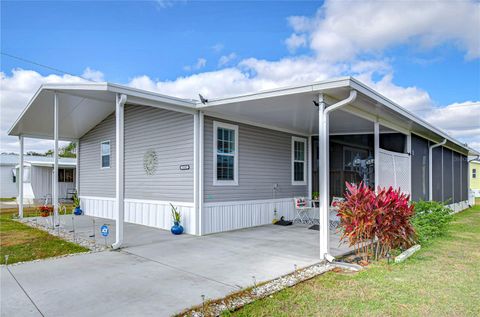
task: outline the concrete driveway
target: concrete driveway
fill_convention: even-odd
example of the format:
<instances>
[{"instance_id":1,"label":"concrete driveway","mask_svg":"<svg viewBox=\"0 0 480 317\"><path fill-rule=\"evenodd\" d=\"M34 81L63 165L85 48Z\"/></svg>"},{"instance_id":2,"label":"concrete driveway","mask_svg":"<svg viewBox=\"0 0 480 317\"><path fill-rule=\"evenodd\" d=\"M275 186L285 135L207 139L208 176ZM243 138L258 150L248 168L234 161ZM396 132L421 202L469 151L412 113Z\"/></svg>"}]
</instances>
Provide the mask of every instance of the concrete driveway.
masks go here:
<instances>
[{"instance_id":1,"label":"concrete driveway","mask_svg":"<svg viewBox=\"0 0 480 317\"><path fill-rule=\"evenodd\" d=\"M284 227L271 225L200 237L185 235L175 237L167 231L149 228L137 225L129 225L131 233L126 232L126 238L130 237L130 245L119 251L108 251L10 266L1 268L1 316L116 316L120 315L167 316L177 313L190 306L201 304L201 295L205 295L207 299L219 298L251 285L253 275L257 281L266 281L291 272L296 264L299 268L318 263L318 231L309 230L303 225ZM333 249L336 254L347 252L346 248ZM137 230L143 234L132 235ZM333 233L331 239L338 239Z\"/></svg>"}]
</instances>

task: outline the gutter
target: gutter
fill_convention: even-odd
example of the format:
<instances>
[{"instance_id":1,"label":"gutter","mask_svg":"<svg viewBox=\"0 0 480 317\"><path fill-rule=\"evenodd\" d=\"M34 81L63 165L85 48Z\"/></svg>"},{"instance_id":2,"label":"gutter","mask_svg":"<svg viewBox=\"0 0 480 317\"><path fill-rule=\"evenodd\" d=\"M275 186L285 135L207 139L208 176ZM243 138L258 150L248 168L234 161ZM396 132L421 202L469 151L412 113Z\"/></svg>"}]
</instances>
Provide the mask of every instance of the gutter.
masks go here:
<instances>
[{"instance_id":1,"label":"gutter","mask_svg":"<svg viewBox=\"0 0 480 317\"><path fill-rule=\"evenodd\" d=\"M433 174L432 176L433 170L433 165L432 167L433 162L432 153L434 148L445 145L447 141L447 139L445 139L440 143L438 143L430 146L429 149L429 200L432 201L433 199Z\"/></svg>"},{"instance_id":2,"label":"gutter","mask_svg":"<svg viewBox=\"0 0 480 317\"><path fill-rule=\"evenodd\" d=\"M327 107L322 94L319 97L319 156L320 166L319 173L320 197L325 197L327 198L320 201L320 254L321 260L325 260L332 263L335 259L329 252L329 180L329 113L348 105L356 100L357 96L357 90L352 89L349 96L345 99Z\"/></svg>"}]
</instances>

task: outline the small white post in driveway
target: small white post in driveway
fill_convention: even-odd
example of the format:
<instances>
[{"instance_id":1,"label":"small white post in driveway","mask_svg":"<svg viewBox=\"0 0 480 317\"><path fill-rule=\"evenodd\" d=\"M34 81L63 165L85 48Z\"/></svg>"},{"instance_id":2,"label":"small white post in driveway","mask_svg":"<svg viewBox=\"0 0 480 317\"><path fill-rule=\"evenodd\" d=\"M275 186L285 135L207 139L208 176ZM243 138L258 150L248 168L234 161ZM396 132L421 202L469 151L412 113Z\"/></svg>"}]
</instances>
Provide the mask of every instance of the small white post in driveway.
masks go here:
<instances>
[{"instance_id":1,"label":"small white post in driveway","mask_svg":"<svg viewBox=\"0 0 480 317\"><path fill-rule=\"evenodd\" d=\"M123 242L124 222L124 106L128 97L123 94L116 94L116 108L115 112L116 122L116 144L115 159L116 165L116 190L115 209L117 214L116 219L116 242L111 246L115 249L120 248Z\"/></svg>"},{"instance_id":2,"label":"small white post in driveway","mask_svg":"<svg viewBox=\"0 0 480 317\"><path fill-rule=\"evenodd\" d=\"M52 185L53 195L53 200L52 202L54 210L54 224L59 226L58 201L58 154L59 156L58 149L58 120L59 116L58 111L59 111L58 106L58 94L54 92L54 154L53 152L54 158L53 183Z\"/></svg>"},{"instance_id":3,"label":"small white post in driveway","mask_svg":"<svg viewBox=\"0 0 480 317\"><path fill-rule=\"evenodd\" d=\"M23 181L24 167L23 169L24 161L24 138L21 134L19 137L20 149L20 161L18 177L17 177L19 189L19 218L23 218L23 195L24 197L23 190Z\"/></svg>"}]
</instances>

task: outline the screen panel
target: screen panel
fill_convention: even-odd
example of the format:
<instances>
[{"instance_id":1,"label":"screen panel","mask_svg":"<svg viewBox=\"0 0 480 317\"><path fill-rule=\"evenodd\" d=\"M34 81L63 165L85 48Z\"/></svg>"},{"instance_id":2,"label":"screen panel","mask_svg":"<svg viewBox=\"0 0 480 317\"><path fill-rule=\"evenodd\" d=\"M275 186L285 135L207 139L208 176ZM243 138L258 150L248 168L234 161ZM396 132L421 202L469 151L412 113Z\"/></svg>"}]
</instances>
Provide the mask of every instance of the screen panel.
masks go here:
<instances>
[{"instance_id":1,"label":"screen panel","mask_svg":"<svg viewBox=\"0 0 480 317\"><path fill-rule=\"evenodd\" d=\"M461 160L462 176L461 183L462 189L461 188L462 195L462 199L460 200L464 201L468 200L468 180L469 176L468 171L468 157L463 155L461 155L462 161Z\"/></svg>"},{"instance_id":2,"label":"screen panel","mask_svg":"<svg viewBox=\"0 0 480 317\"><path fill-rule=\"evenodd\" d=\"M429 199L429 180L428 176L429 170L429 145L428 140L422 138L418 136L412 134L411 141L411 177L412 187L411 192L412 196L412 200L416 201Z\"/></svg>"},{"instance_id":3,"label":"screen panel","mask_svg":"<svg viewBox=\"0 0 480 317\"><path fill-rule=\"evenodd\" d=\"M458 152L453 152L453 187L454 191L453 196L453 202L457 203L461 201L462 200L461 193L461 156Z\"/></svg>"},{"instance_id":4,"label":"screen panel","mask_svg":"<svg viewBox=\"0 0 480 317\"><path fill-rule=\"evenodd\" d=\"M443 148L443 202L449 204L453 203L453 155L452 151L446 148Z\"/></svg>"},{"instance_id":5,"label":"screen panel","mask_svg":"<svg viewBox=\"0 0 480 317\"><path fill-rule=\"evenodd\" d=\"M441 202L443 201L443 147L437 147L432 149L432 178L433 200Z\"/></svg>"}]
</instances>

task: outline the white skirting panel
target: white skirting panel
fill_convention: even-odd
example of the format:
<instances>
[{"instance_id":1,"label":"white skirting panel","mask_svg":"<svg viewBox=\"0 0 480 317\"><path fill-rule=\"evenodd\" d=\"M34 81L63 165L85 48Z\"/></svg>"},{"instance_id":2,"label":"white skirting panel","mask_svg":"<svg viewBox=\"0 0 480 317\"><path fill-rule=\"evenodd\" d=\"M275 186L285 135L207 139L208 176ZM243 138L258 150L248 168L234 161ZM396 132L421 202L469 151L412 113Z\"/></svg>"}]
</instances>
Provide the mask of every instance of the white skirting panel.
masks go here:
<instances>
[{"instance_id":1,"label":"white skirting panel","mask_svg":"<svg viewBox=\"0 0 480 317\"><path fill-rule=\"evenodd\" d=\"M457 213L466 209L469 208L469 202L467 201L460 201L462 202L454 203L446 206L449 207L452 211L452 213Z\"/></svg>"},{"instance_id":2,"label":"white skirting panel","mask_svg":"<svg viewBox=\"0 0 480 317\"><path fill-rule=\"evenodd\" d=\"M174 205L180 213L182 221L181 224L184 228L185 232L189 234L196 234L195 230L194 205L193 203L185 202L174 202L150 200L129 199L125 199L125 221L138 224L170 230L173 224L172 219L170 202Z\"/></svg>"},{"instance_id":3,"label":"white skirting panel","mask_svg":"<svg viewBox=\"0 0 480 317\"><path fill-rule=\"evenodd\" d=\"M287 220L293 219L295 215L293 203L293 198L286 198L284 199L256 200L248 201L225 202L213 203L205 203L202 210L203 220L203 230L204 234L208 234L245 228L263 225L272 223L274 216L274 210L276 207L278 220L282 215Z\"/></svg>"},{"instance_id":4,"label":"white skirting panel","mask_svg":"<svg viewBox=\"0 0 480 317\"><path fill-rule=\"evenodd\" d=\"M85 215L104 218L111 219L115 219L114 204L115 206L115 198L103 197L84 196L80 196L81 203L81 207Z\"/></svg>"},{"instance_id":5,"label":"white skirting panel","mask_svg":"<svg viewBox=\"0 0 480 317\"><path fill-rule=\"evenodd\" d=\"M169 230L173 224L172 219L170 202L164 201L132 199L125 199L125 222L133 223L153 227ZM115 219L115 212L114 208L115 202L115 198L83 196L80 196L82 209L86 215L111 219ZM183 202L171 202L178 209L181 214L182 224L187 234L195 234L194 213L193 203Z\"/></svg>"}]
</instances>

